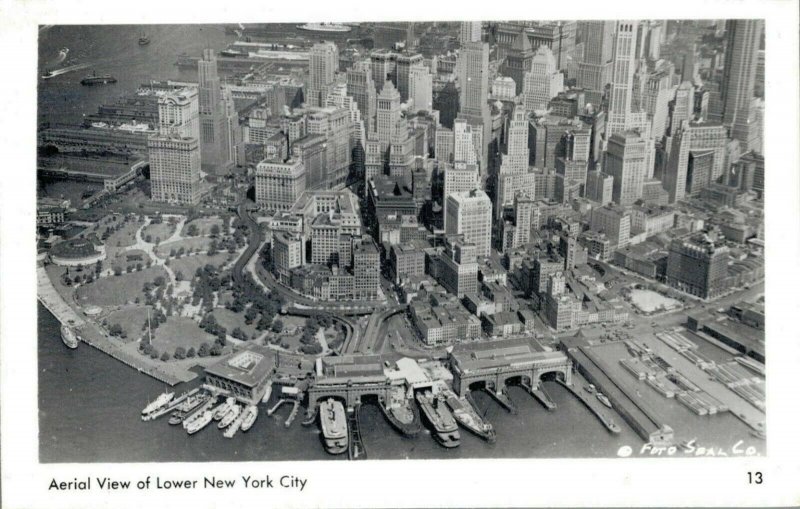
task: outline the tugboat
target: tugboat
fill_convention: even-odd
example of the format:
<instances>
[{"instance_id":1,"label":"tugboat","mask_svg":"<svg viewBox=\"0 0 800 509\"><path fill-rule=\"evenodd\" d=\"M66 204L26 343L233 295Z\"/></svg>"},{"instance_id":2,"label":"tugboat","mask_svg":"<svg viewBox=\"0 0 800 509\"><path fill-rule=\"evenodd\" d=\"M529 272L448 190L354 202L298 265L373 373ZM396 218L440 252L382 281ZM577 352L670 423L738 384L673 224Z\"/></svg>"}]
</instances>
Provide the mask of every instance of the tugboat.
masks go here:
<instances>
[{"instance_id":1,"label":"tugboat","mask_svg":"<svg viewBox=\"0 0 800 509\"><path fill-rule=\"evenodd\" d=\"M88 86L111 84L118 82L116 78L109 74L105 74L99 76L93 71L91 75L85 76L81 81L81 85Z\"/></svg>"},{"instance_id":2,"label":"tugboat","mask_svg":"<svg viewBox=\"0 0 800 509\"><path fill-rule=\"evenodd\" d=\"M149 414L153 413L162 407L166 405L172 400L174 396L174 392L165 392L157 397L154 401L148 404L141 412L143 420L145 420Z\"/></svg>"},{"instance_id":3,"label":"tugboat","mask_svg":"<svg viewBox=\"0 0 800 509\"><path fill-rule=\"evenodd\" d=\"M78 338L74 330L69 327L65 325L61 325L61 337L63 342L68 348L72 349L76 349L78 346Z\"/></svg>"},{"instance_id":4,"label":"tugboat","mask_svg":"<svg viewBox=\"0 0 800 509\"><path fill-rule=\"evenodd\" d=\"M326 451L331 454L335 455L345 453L348 449L348 444L347 429L344 405L336 400L330 398L320 404L320 422Z\"/></svg>"},{"instance_id":5,"label":"tugboat","mask_svg":"<svg viewBox=\"0 0 800 509\"><path fill-rule=\"evenodd\" d=\"M254 423L258 415L258 409L256 405L251 405L246 408L244 412L244 416L242 420L241 429L244 432L248 431Z\"/></svg>"},{"instance_id":6,"label":"tugboat","mask_svg":"<svg viewBox=\"0 0 800 509\"><path fill-rule=\"evenodd\" d=\"M460 436L456 422L451 413L444 404L439 401L439 398L433 396L432 391L426 391L421 394L417 394L416 398L421 408L427 419L434 428L435 432L434 437L439 444L447 448L453 448L460 445Z\"/></svg>"},{"instance_id":7,"label":"tugboat","mask_svg":"<svg viewBox=\"0 0 800 509\"><path fill-rule=\"evenodd\" d=\"M148 36L143 32L139 38L137 43L141 46L144 46L150 44L150 40Z\"/></svg>"}]
</instances>

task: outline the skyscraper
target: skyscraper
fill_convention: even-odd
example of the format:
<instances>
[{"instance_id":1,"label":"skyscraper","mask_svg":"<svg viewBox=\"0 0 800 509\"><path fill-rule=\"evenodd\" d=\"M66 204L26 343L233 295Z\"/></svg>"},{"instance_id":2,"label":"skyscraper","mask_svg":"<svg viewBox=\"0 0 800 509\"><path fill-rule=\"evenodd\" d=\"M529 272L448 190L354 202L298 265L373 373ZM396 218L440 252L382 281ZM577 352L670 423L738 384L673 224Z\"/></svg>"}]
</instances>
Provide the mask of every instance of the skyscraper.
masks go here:
<instances>
[{"instance_id":1,"label":"skyscraper","mask_svg":"<svg viewBox=\"0 0 800 509\"><path fill-rule=\"evenodd\" d=\"M380 143L382 152L385 153L392 141L393 136L397 133L398 125L401 114L400 106L401 102L400 94L392 83L393 82L387 80L377 98L376 132Z\"/></svg>"},{"instance_id":2,"label":"skyscraper","mask_svg":"<svg viewBox=\"0 0 800 509\"><path fill-rule=\"evenodd\" d=\"M397 55L396 60L397 89L400 94L401 102L406 102L410 95L410 74L413 67L423 65L423 56L418 53L403 53Z\"/></svg>"},{"instance_id":3,"label":"skyscraper","mask_svg":"<svg viewBox=\"0 0 800 509\"><path fill-rule=\"evenodd\" d=\"M335 44L331 42L322 42L313 45L310 52L309 59L309 80L306 97L306 102L308 106L317 107L325 106L328 87L334 82L336 69L338 68L338 50Z\"/></svg>"},{"instance_id":4,"label":"skyscraper","mask_svg":"<svg viewBox=\"0 0 800 509\"><path fill-rule=\"evenodd\" d=\"M637 131L625 131L612 135L609 141L606 156L605 172L614 178L613 185L612 200L619 205L627 206L632 204L642 196L642 187L646 173L645 168L647 156L647 144Z\"/></svg>"},{"instance_id":5,"label":"skyscraper","mask_svg":"<svg viewBox=\"0 0 800 509\"><path fill-rule=\"evenodd\" d=\"M629 20L617 21L613 49L613 60L606 135L607 141L613 134L623 131L629 127L629 120L632 104L633 79L636 68L636 46L638 22Z\"/></svg>"},{"instance_id":6,"label":"skyscraper","mask_svg":"<svg viewBox=\"0 0 800 509\"><path fill-rule=\"evenodd\" d=\"M202 164L207 171L219 174L225 172L233 162L231 155L231 143L228 117L225 104L223 103L221 86L217 70L217 63L214 51L210 49L204 49L202 58L198 62L199 94L200 144L202 155Z\"/></svg>"},{"instance_id":7,"label":"skyscraper","mask_svg":"<svg viewBox=\"0 0 800 509\"><path fill-rule=\"evenodd\" d=\"M469 124L482 132L482 140L480 150L481 157L480 162L481 173L486 171L488 159L488 143L491 136L491 116L488 102L489 72L489 45L481 42L471 42L462 47L458 59L458 65L460 72L459 79L461 83L460 108L459 117L466 119Z\"/></svg>"},{"instance_id":8,"label":"skyscraper","mask_svg":"<svg viewBox=\"0 0 800 509\"><path fill-rule=\"evenodd\" d=\"M433 85L433 77L431 74L430 69L421 64L411 67L409 74L409 96L413 101L413 109L417 111L421 110L428 111L432 111L433 107L432 91Z\"/></svg>"},{"instance_id":9,"label":"skyscraper","mask_svg":"<svg viewBox=\"0 0 800 509\"><path fill-rule=\"evenodd\" d=\"M447 197L448 203L446 234L460 234L464 236L464 242L476 245L477 256L487 257L490 253L491 241L491 229L492 205L488 196L481 189L467 192L452 193Z\"/></svg>"},{"instance_id":10,"label":"skyscraper","mask_svg":"<svg viewBox=\"0 0 800 509\"><path fill-rule=\"evenodd\" d=\"M530 71L524 74L523 90L526 109L530 111L546 110L550 100L563 90L563 74L557 70L555 57L550 49L545 46L540 46L532 60Z\"/></svg>"},{"instance_id":11,"label":"skyscraper","mask_svg":"<svg viewBox=\"0 0 800 509\"><path fill-rule=\"evenodd\" d=\"M613 51L614 31L615 25L613 21L594 21L578 21L578 28L584 48L582 61L578 65L576 78L577 86L594 92L587 95L589 102L597 102L602 94L605 84L610 81L610 74Z\"/></svg>"},{"instance_id":12,"label":"skyscraper","mask_svg":"<svg viewBox=\"0 0 800 509\"><path fill-rule=\"evenodd\" d=\"M529 39L525 31L524 27L520 27L520 31L517 35L512 46L508 51L501 69L503 74L513 79L515 84L515 90L514 95L522 94L525 74L530 71L534 53Z\"/></svg>"},{"instance_id":13,"label":"skyscraper","mask_svg":"<svg viewBox=\"0 0 800 509\"><path fill-rule=\"evenodd\" d=\"M747 124L751 117L751 101L754 95L755 82L758 63L758 53L760 41L763 30L763 20L751 19L727 20L726 25L726 35L727 43L721 88L721 101L723 109L722 120L723 124L730 129L732 138L737 139L746 146L747 142Z\"/></svg>"},{"instance_id":14,"label":"skyscraper","mask_svg":"<svg viewBox=\"0 0 800 509\"><path fill-rule=\"evenodd\" d=\"M346 74L347 94L351 96L355 100L365 124L365 128L367 133L375 132L375 120L377 105L377 93L368 62L358 62L352 68L347 70Z\"/></svg>"},{"instance_id":15,"label":"skyscraper","mask_svg":"<svg viewBox=\"0 0 800 509\"><path fill-rule=\"evenodd\" d=\"M462 46L468 43L481 41L481 21L467 21L461 22L460 41Z\"/></svg>"},{"instance_id":16,"label":"skyscraper","mask_svg":"<svg viewBox=\"0 0 800 509\"><path fill-rule=\"evenodd\" d=\"M185 88L178 91L168 93L158 98L158 134L149 138L147 143L150 163L151 179L151 196L154 201L192 205L200 201L201 167L201 150L199 145L198 92L193 88Z\"/></svg>"}]
</instances>

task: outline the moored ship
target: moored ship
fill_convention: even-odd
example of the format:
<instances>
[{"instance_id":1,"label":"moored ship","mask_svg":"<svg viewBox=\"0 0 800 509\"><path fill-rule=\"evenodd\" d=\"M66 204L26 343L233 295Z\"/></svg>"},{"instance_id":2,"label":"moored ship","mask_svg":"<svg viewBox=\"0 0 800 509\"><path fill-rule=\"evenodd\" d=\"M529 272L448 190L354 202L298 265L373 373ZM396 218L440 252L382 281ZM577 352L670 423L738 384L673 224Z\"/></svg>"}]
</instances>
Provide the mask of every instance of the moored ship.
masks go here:
<instances>
[{"instance_id":1,"label":"moored ship","mask_svg":"<svg viewBox=\"0 0 800 509\"><path fill-rule=\"evenodd\" d=\"M297 29L312 32L344 33L349 33L352 29L352 27L337 23L305 23L307 24L297 26Z\"/></svg>"},{"instance_id":2,"label":"moored ship","mask_svg":"<svg viewBox=\"0 0 800 509\"><path fill-rule=\"evenodd\" d=\"M61 329L61 337L63 342L68 348L73 349L77 349L79 341L77 335L72 328L62 324Z\"/></svg>"},{"instance_id":3,"label":"moored ship","mask_svg":"<svg viewBox=\"0 0 800 509\"><path fill-rule=\"evenodd\" d=\"M416 405L414 405L411 399L406 397L405 391L402 387L398 387L390 393L387 403L380 402L380 406L385 416L393 427L406 436L412 437L417 435L421 429L419 411Z\"/></svg>"},{"instance_id":4,"label":"moored ship","mask_svg":"<svg viewBox=\"0 0 800 509\"><path fill-rule=\"evenodd\" d=\"M109 74L98 75L93 71L92 74L84 77L81 81L81 85L88 86L111 84L116 83L117 79L113 76Z\"/></svg>"},{"instance_id":5,"label":"moored ship","mask_svg":"<svg viewBox=\"0 0 800 509\"><path fill-rule=\"evenodd\" d=\"M174 392L165 392L157 397L154 401L148 404L142 411L142 415L143 419L147 417L147 415L152 413L156 411L166 405L172 400L174 396Z\"/></svg>"},{"instance_id":6,"label":"moored ship","mask_svg":"<svg viewBox=\"0 0 800 509\"><path fill-rule=\"evenodd\" d=\"M439 444L447 448L453 448L460 445L460 436L456 422L451 413L444 404L440 402L439 398L434 396L431 391L424 391L426 392L417 394L416 398L424 415L433 427L435 432L434 437Z\"/></svg>"},{"instance_id":7,"label":"moored ship","mask_svg":"<svg viewBox=\"0 0 800 509\"><path fill-rule=\"evenodd\" d=\"M235 404L236 402L235 398L229 397L224 403L217 407L214 411L214 420L219 421L222 419Z\"/></svg>"},{"instance_id":8,"label":"moored ship","mask_svg":"<svg viewBox=\"0 0 800 509\"><path fill-rule=\"evenodd\" d=\"M241 429L244 432L248 431L254 423L258 415L258 409L256 405L249 405L244 411L244 416L242 420Z\"/></svg>"},{"instance_id":9,"label":"moored ship","mask_svg":"<svg viewBox=\"0 0 800 509\"><path fill-rule=\"evenodd\" d=\"M219 423L218 426L219 429L223 429L227 427L236 420L239 415L241 411L241 407L235 404L231 406Z\"/></svg>"},{"instance_id":10,"label":"moored ship","mask_svg":"<svg viewBox=\"0 0 800 509\"><path fill-rule=\"evenodd\" d=\"M596 394L597 399L603 404L609 408L612 408L612 405L610 401L605 395L598 391Z\"/></svg>"},{"instance_id":11,"label":"moored ship","mask_svg":"<svg viewBox=\"0 0 800 509\"><path fill-rule=\"evenodd\" d=\"M343 404L336 400L330 398L320 404L320 423L326 451L331 454L341 454L347 451L348 447L346 418Z\"/></svg>"},{"instance_id":12,"label":"moored ship","mask_svg":"<svg viewBox=\"0 0 800 509\"><path fill-rule=\"evenodd\" d=\"M197 418L192 420L186 428L187 433L191 435L201 430L211 422L213 418L213 414L210 410L206 410Z\"/></svg>"},{"instance_id":13,"label":"moored ship","mask_svg":"<svg viewBox=\"0 0 800 509\"><path fill-rule=\"evenodd\" d=\"M480 417L470 403L464 399L460 399L451 391L448 388L444 393L446 402L458 424L465 428L469 431L491 443L496 442L496 433L492 424Z\"/></svg>"}]
</instances>

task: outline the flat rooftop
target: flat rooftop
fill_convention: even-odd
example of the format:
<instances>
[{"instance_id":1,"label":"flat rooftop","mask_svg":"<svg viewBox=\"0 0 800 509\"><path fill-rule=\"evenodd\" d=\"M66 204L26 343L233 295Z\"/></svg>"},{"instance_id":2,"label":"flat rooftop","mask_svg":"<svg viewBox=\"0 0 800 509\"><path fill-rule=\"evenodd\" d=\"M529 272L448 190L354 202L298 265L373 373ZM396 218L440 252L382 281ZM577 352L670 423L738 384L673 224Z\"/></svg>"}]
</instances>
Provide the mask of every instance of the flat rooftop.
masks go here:
<instances>
[{"instance_id":1,"label":"flat rooftop","mask_svg":"<svg viewBox=\"0 0 800 509\"><path fill-rule=\"evenodd\" d=\"M275 366L275 355L271 350L260 345L250 344L243 350L238 352L232 356L208 367L205 371L207 375L211 375L227 379L249 387L255 387L271 374Z\"/></svg>"}]
</instances>

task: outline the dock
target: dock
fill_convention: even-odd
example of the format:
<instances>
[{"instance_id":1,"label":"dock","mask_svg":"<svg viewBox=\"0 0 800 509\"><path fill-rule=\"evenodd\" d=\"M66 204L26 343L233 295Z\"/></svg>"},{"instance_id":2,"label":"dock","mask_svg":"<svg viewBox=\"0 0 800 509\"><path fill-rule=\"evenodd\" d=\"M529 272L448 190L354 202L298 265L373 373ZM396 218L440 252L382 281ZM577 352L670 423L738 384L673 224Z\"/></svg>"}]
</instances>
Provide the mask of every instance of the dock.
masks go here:
<instances>
[{"instance_id":1,"label":"dock","mask_svg":"<svg viewBox=\"0 0 800 509\"><path fill-rule=\"evenodd\" d=\"M285 398L280 398L272 408L268 409L267 414L269 416L273 415L279 408L281 406L285 403L289 403L291 402L289 399Z\"/></svg>"},{"instance_id":2,"label":"dock","mask_svg":"<svg viewBox=\"0 0 800 509\"><path fill-rule=\"evenodd\" d=\"M361 436L359 419L360 405L356 405L352 410L348 410L347 415L348 432L349 436L348 443L348 455L350 460L363 460L367 459L367 452L363 440Z\"/></svg>"},{"instance_id":3,"label":"dock","mask_svg":"<svg viewBox=\"0 0 800 509\"><path fill-rule=\"evenodd\" d=\"M520 385L549 411L553 411L556 410L557 406L552 400L545 390L540 386L534 387L523 382L521 382Z\"/></svg>"},{"instance_id":4,"label":"dock","mask_svg":"<svg viewBox=\"0 0 800 509\"><path fill-rule=\"evenodd\" d=\"M621 431L620 427L610 418L590 404L589 399L573 387L566 384L562 380L557 380L558 383L582 402L600 421L606 428L609 432L617 434Z\"/></svg>"},{"instance_id":5,"label":"dock","mask_svg":"<svg viewBox=\"0 0 800 509\"><path fill-rule=\"evenodd\" d=\"M294 400L292 409L287 419L284 424L286 428L290 427L292 423L296 417L299 411L300 404L300 400Z\"/></svg>"}]
</instances>

